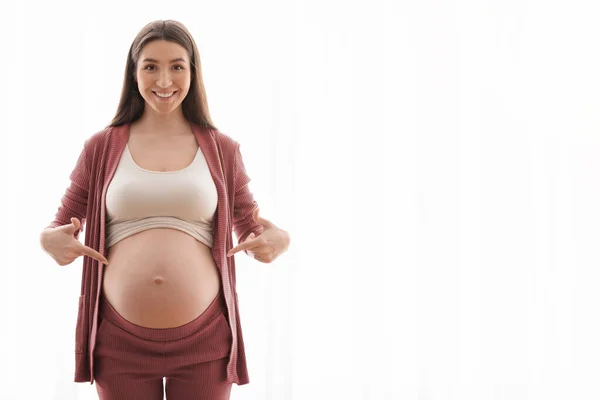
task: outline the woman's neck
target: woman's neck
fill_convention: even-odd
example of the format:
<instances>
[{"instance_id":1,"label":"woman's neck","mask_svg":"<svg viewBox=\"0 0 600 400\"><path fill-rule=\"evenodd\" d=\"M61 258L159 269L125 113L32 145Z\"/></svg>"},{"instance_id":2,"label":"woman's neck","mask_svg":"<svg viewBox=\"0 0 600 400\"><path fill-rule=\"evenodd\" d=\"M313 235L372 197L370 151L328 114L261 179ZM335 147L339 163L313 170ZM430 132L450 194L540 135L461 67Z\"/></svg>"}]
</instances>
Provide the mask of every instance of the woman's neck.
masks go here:
<instances>
[{"instance_id":1,"label":"woman's neck","mask_svg":"<svg viewBox=\"0 0 600 400\"><path fill-rule=\"evenodd\" d=\"M192 131L189 121L184 117L182 112L177 112L175 111L167 115L158 114L154 112L149 112L145 109L141 118L130 125L135 127L138 132L146 132L152 134L168 136L173 136L188 135Z\"/></svg>"}]
</instances>

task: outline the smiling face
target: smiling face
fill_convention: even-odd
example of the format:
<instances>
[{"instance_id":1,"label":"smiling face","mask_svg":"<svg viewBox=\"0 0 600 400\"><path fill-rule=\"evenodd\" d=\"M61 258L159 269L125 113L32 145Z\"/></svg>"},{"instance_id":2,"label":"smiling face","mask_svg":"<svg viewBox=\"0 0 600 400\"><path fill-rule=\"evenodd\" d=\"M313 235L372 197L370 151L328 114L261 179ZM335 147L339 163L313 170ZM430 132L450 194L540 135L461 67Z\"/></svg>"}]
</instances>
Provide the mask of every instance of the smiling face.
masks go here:
<instances>
[{"instance_id":1,"label":"smiling face","mask_svg":"<svg viewBox=\"0 0 600 400\"><path fill-rule=\"evenodd\" d=\"M164 40L155 40L145 45L141 52L136 71L136 77L138 90L148 106L158 114L169 114L180 107L189 90L191 78L191 71L188 53L183 47L176 43Z\"/></svg>"}]
</instances>

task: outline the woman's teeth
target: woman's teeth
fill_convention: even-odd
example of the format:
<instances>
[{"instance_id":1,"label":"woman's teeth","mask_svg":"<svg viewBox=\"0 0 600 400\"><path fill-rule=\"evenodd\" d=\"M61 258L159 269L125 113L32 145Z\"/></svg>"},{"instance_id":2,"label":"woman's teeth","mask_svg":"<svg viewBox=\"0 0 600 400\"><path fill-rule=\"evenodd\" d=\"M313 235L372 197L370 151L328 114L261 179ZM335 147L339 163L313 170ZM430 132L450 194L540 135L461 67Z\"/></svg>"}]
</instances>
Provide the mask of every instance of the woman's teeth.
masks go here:
<instances>
[{"instance_id":1,"label":"woman's teeth","mask_svg":"<svg viewBox=\"0 0 600 400\"><path fill-rule=\"evenodd\" d=\"M157 97L164 98L168 98L172 96L175 92L172 92L164 94L155 92L153 92Z\"/></svg>"}]
</instances>

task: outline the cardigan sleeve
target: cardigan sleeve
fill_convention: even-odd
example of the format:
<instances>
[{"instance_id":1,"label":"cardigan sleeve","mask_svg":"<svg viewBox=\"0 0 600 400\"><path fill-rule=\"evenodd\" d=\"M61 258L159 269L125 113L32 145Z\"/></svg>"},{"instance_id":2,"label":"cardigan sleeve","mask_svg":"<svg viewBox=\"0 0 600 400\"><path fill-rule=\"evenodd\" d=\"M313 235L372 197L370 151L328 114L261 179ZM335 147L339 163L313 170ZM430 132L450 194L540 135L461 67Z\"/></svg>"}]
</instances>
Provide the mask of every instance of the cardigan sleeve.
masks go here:
<instances>
[{"instance_id":1,"label":"cardigan sleeve","mask_svg":"<svg viewBox=\"0 0 600 400\"><path fill-rule=\"evenodd\" d=\"M264 227L258 223L253 218L252 213L258 206L251 191L250 192L248 184L252 179L247 175L244 163L239 149L240 145L238 144L235 149L234 164L234 186L235 190L234 199L234 209L233 228L238 239L238 244L243 242L249 234L253 232L258 236L263 233ZM248 256L248 253L245 249L244 251Z\"/></svg>"},{"instance_id":2,"label":"cardigan sleeve","mask_svg":"<svg viewBox=\"0 0 600 400\"><path fill-rule=\"evenodd\" d=\"M80 232L84 229L88 198L89 188L88 186L90 173L90 168L86 154L88 141L87 139L78 158L75 166L70 175L70 184L66 189L61 199L60 204L56 213L54 221L49 224L46 228L52 228L71 223L70 218L75 217L79 219L81 223L80 229L76 230L74 234L75 238L78 238Z\"/></svg>"}]
</instances>

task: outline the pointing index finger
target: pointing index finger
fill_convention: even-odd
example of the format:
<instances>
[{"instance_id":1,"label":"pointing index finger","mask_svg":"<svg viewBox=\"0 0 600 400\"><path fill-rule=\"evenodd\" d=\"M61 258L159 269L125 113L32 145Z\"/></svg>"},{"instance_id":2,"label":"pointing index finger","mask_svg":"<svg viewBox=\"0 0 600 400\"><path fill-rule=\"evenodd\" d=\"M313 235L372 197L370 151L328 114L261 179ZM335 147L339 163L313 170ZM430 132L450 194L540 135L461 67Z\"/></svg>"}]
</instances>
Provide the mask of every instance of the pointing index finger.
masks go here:
<instances>
[{"instance_id":1,"label":"pointing index finger","mask_svg":"<svg viewBox=\"0 0 600 400\"><path fill-rule=\"evenodd\" d=\"M227 254L227 256L231 256L238 252L242 250L250 249L255 246L256 240L257 239L253 239L251 240L247 240L244 242L232 248Z\"/></svg>"},{"instance_id":2,"label":"pointing index finger","mask_svg":"<svg viewBox=\"0 0 600 400\"><path fill-rule=\"evenodd\" d=\"M108 264L108 260L100 253L93 249L80 243L81 245L80 249L82 254L86 255L99 261L105 264Z\"/></svg>"}]
</instances>

